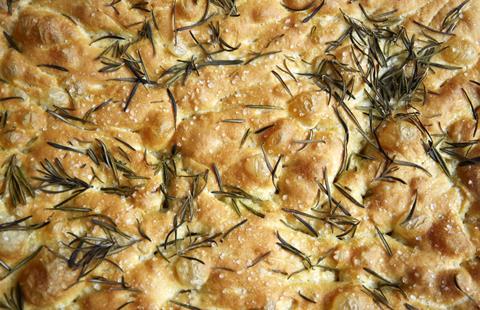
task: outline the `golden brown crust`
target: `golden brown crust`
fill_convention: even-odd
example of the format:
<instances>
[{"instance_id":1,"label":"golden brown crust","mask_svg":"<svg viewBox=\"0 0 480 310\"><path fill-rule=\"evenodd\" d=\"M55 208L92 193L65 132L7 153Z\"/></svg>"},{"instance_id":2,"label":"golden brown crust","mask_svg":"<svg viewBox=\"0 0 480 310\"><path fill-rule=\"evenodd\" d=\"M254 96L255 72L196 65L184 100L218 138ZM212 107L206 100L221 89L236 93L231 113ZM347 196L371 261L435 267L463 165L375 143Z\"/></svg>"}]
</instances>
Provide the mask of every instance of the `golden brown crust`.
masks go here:
<instances>
[{"instance_id":1,"label":"golden brown crust","mask_svg":"<svg viewBox=\"0 0 480 310\"><path fill-rule=\"evenodd\" d=\"M361 1L341 0L227 0L73 1L0 1L0 157L3 193L0 208L0 305L24 301L26 309L259 309L472 309L480 305L480 265L477 257L480 244L480 131L479 127L480 77L480 0Z\"/></svg>"}]
</instances>

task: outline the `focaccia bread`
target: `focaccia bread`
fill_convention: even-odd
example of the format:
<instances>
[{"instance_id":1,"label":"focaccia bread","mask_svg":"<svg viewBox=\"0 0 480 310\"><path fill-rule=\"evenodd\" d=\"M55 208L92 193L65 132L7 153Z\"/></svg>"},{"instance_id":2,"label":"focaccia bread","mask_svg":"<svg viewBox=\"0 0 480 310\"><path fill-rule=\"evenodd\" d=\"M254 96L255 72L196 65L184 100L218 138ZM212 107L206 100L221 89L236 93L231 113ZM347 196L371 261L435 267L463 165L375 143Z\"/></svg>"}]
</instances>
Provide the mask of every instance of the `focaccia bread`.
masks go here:
<instances>
[{"instance_id":1,"label":"focaccia bread","mask_svg":"<svg viewBox=\"0 0 480 310\"><path fill-rule=\"evenodd\" d=\"M0 161L1 165L0 248L0 306L9 309L477 309L480 304L480 146L479 112L480 98L480 0L84 0L0 0Z\"/></svg>"}]
</instances>

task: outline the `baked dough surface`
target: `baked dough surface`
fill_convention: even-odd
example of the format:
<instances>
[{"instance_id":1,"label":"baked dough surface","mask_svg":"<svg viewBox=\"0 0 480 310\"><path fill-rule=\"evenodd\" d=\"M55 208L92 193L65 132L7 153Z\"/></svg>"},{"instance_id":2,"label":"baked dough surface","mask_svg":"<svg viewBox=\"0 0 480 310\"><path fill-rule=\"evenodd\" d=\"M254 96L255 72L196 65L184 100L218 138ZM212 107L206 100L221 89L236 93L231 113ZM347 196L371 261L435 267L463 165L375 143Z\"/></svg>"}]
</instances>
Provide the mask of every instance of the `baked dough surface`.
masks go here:
<instances>
[{"instance_id":1,"label":"baked dough surface","mask_svg":"<svg viewBox=\"0 0 480 310\"><path fill-rule=\"evenodd\" d=\"M175 0L6 1L0 1L0 154L2 185L0 216L0 305L10 309L475 309L480 303L480 151L478 121L480 97L480 0L450 0Z\"/></svg>"}]
</instances>

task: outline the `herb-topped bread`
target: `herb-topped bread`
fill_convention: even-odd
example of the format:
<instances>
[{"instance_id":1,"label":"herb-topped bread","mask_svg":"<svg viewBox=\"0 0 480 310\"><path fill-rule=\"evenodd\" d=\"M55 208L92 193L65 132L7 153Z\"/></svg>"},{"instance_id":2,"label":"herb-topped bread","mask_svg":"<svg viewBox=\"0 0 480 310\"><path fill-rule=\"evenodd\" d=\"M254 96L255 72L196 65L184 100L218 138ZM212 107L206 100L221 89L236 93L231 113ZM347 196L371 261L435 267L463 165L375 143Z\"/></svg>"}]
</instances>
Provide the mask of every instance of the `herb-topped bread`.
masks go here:
<instances>
[{"instance_id":1,"label":"herb-topped bread","mask_svg":"<svg viewBox=\"0 0 480 310\"><path fill-rule=\"evenodd\" d=\"M130 0L50 1L1 0L0 5L0 160L1 166L0 245L0 308L19 309L476 309L480 304L480 263L477 257L480 241L480 137L478 108L480 101L480 1L438 0L324 0Z\"/></svg>"}]
</instances>

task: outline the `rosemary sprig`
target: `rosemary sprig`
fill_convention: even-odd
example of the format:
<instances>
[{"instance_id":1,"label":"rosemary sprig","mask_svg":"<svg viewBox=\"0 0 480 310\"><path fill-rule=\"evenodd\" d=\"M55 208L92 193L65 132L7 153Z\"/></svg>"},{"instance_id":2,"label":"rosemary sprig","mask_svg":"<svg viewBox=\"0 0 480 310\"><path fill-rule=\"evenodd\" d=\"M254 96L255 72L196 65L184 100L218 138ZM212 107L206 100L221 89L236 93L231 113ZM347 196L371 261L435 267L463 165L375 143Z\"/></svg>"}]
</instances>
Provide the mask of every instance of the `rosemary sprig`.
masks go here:
<instances>
[{"instance_id":1,"label":"rosemary sprig","mask_svg":"<svg viewBox=\"0 0 480 310\"><path fill-rule=\"evenodd\" d=\"M393 254L392 250L387 241L384 235L376 225L374 225L377 235L379 238L388 255L389 256L393 256Z\"/></svg>"},{"instance_id":2,"label":"rosemary sprig","mask_svg":"<svg viewBox=\"0 0 480 310\"><path fill-rule=\"evenodd\" d=\"M223 185L221 176L219 171L218 168L214 162L212 165L212 169L213 171L218 185L219 191L223 191Z\"/></svg>"},{"instance_id":3,"label":"rosemary sprig","mask_svg":"<svg viewBox=\"0 0 480 310\"><path fill-rule=\"evenodd\" d=\"M428 140L428 143L423 143L424 148L426 153L440 166L442 170L447 176L447 177L451 178L451 174L447 165L443 157L436 147L432 140Z\"/></svg>"},{"instance_id":4,"label":"rosemary sprig","mask_svg":"<svg viewBox=\"0 0 480 310\"><path fill-rule=\"evenodd\" d=\"M129 301L128 301L124 303L118 307L117 306L116 310L120 310L123 309L129 305L134 303L136 302L131 300ZM120 1L122 0L118 0Z\"/></svg>"},{"instance_id":5,"label":"rosemary sprig","mask_svg":"<svg viewBox=\"0 0 480 310\"><path fill-rule=\"evenodd\" d=\"M22 53L22 51L12 36L5 31L3 31L4 36L8 43L9 47L14 49L20 53Z\"/></svg>"},{"instance_id":6,"label":"rosemary sprig","mask_svg":"<svg viewBox=\"0 0 480 310\"><path fill-rule=\"evenodd\" d=\"M416 191L415 196L415 197L411 207L407 215L407 216L404 221L402 221L400 225L405 225L412 219L416 208L418 196L418 194Z\"/></svg>"},{"instance_id":7,"label":"rosemary sprig","mask_svg":"<svg viewBox=\"0 0 480 310\"><path fill-rule=\"evenodd\" d=\"M108 57L111 57L118 60L127 52L129 48L132 44L132 42L120 36L114 35L105 35L91 43L101 40L108 39L113 41L108 45L103 50L96 58L96 60L103 59L111 59Z\"/></svg>"},{"instance_id":8,"label":"rosemary sprig","mask_svg":"<svg viewBox=\"0 0 480 310\"><path fill-rule=\"evenodd\" d=\"M182 238L178 238L178 228L186 222L178 224L177 223L176 219L174 219L173 228L166 236L165 242L157 247L157 253L161 256L168 261L175 256L184 257L188 254L196 249L203 248L210 248L217 244L216 238L222 235L221 233L215 233L207 235L200 233L189 232ZM169 254L162 252L161 248L167 251L173 249L173 253ZM175 238L170 241L171 235Z\"/></svg>"},{"instance_id":9,"label":"rosemary sprig","mask_svg":"<svg viewBox=\"0 0 480 310\"><path fill-rule=\"evenodd\" d=\"M64 72L69 72L69 70L68 69L58 65L52 64L40 64L36 66L39 67L43 67L52 69Z\"/></svg>"},{"instance_id":10,"label":"rosemary sprig","mask_svg":"<svg viewBox=\"0 0 480 310\"><path fill-rule=\"evenodd\" d=\"M261 145L261 149L263 156L264 161L266 165L266 166L270 173L272 173L273 169L273 167L272 167L267 154L264 148L263 144ZM271 128L273 126L272 124L272 126L266 127ZM257 130L258 131L254 133L256 133L259 131Z\"/></svg>"},{"instance_id":11,"label":"rosemary sprig","mask_svg":"<svg viewBox=\"0 0 480 310\"><path fill-rule=\"evenodd\" d=\"M243 225L249 221L246 219L244 219L238 223L234 225L222 234L222 238L220 239L224 240L236 229Z\"/></svg>"},{"instance_id":12,"label":"rosemary sprig","mask_svg":"<svg viewBox=\"0 0 480 310\"><path fill-rule=\"evenodd\" d=\"M317 302L313 299L309 297L308 297L302 293L300 292L302 291L298 291L298 294L301 298L310 303L316 304Z\"/></svg>"},{"instance_id":13,"label":"rosemary sprig","mask_svg":"<svg viewBox=\"0 0 480 310\"><path fill-rule=\"evenodd\" d=\"M193 56L188 60L178 60L178 63L172 66L166 70L161 74L160 79L163 80L162 85L166 87L170 87L178 81L182 80L182 85L185 85L186 81L190 75L194 72L199 76L199 70L206 67L215 66L230 66L239 65L243 63L243 61L238 59L228 60L201 60L197 62L197 58Z\"/></svg>"},{"instance_id":14,"label":"rosemary sprig","mask_svg":"<svg viewBox=\"0 0 480 310\"><path fill-rule=\"evenodd\" d=\"M251 54L252 56L243 64L246 65L247 65L260 58L261 58L277 54L281 52L282 51L271 51L263 53L261 52L255 52Z\"/></svg>"},{"instance_id":15,"label":"rosemary sprig","mask_svg":"<svg viewBox=\"0 0 480 310\"><path fill-rule=\"evenodd\" d=\"M275 194L279 194L280 192L280 190L275 180L277 177L276 175L279 167L282 160L283 156L284 155L280 154L271 171L271 177L272 183L275 189Z\"/></svg>"},{"instance_id":16,"label":"rosemary sprig","mask_svg":"<svg viewBox=\"0 0 480 310\"><path fill-rule=\"evenodd\" d=\"M359 6L363 14L367 20L373 23L378 23L376 24L384 23L391 20L393 14L397 12L397 10L393 10L379 14L375 16L370 15L365 9L362 4L359 4Z\"/></svg>"},{"instance_id":17,"label":"rosemary sprig","mask_svg":"<svg viewBox=\"0 0 480 310\"><path fill-rule=\"evenodd\" d=\"M398 160L394 158L392 160L392 164L394 164L398 166L410 167L415 168L420 170L426 174L431 177L432 176L429 171L425 168L415 163L406 161Z\"/></svg>"},{"instance_id":18,"label":"rosemary sprig","mask_svg":"<svg viewBox=\"0 0 480 310\"><path fill-rule=\"evenodd\" d=\"M364 292L372 298L375 303L385 306L387 309L392 310L394 309L390 304L388 300L381 290L375 289L371 289L367 287L364 285L362 285L363 289Z\"/></svg>"},{"instance_id":19,"label":"rosemary sprig","mask_svg":"<svg viewBox=\"0 0 480 310\"><path fill-rule=\"evenodd\" d=\"M472 80L468 81L477 86L480 86L480 82L478 81Z\"/></svg>"},{"instance_id":20,"label":"rosemary sprig","mask_svg":"<svg viewBox=\"0 0 480 310\"><path fill-rule=\"evenodd\" d=\"M20 225L31 218L33 216L28 216L23 218L9 222L1 223L0 226L0 232L9 231L28 231L41 229L50 223L50 221L48 220L42 223Z\"/></svg>"},{"instance_id":21,"label":"rosemary sprig","mask_svg":"<svg viewBox=\"0 0 480 310\"><path fill-rule=\"evenodd\" d=\"M121 139L117 137L114 137L114 139L124 145L128 148L133 151L137 151L132 145Z\"/></svg>"},{"instance_id":22,"label":"rosemary sprig","mask_svg":"<svg viewBox=\"0 0 480 310\"><path fill-rule=\"evenodd\" d=\"M114 6L117 4L123 1L121 0L112 0L109 4L105 4L106 7L110 7L114 10L115 14L119 15L120 13L116 7Z\"/></svg>"},{"instance_id":23,"label":"rosemary sprig","mask_svg":"<svg viewBox=\"0 0 480 310\"><path fill-rule=\"evenodd\" d=\"M91 129L88 127L84 127L84 125L91 125L91 122L86 119L76 116L71 113L74 110L56 106L54 105L52 110L48 109L46 112L53 117L59 120L76 128L81 129Z\"/></svg>"},{"instance_id":24,"label":"rosemary sprig","mask_svg":"<svg viewBox=\"0 0 480 310\"><path fill-rule=\"evenodd\" d=\"M15 0L6 0L7 7L7 11L9 15L12 15L13 13L13 4Z\"/></svg>"},{"instance_id":25,"label":"rosemary sprig","mask_svg":"<svg viewBox=\"0 0 480 310\"><path fill-rule=\"evenodd\" d=\"M89 121L91 115L96 112L99 111L104 108L109 104L119 102L117 101L116 101L111 98L110 98L91 108L87 110L83 116L83 118L85 121Z\"/></svg>"},{"instance_id":26,"label":"rosemary sprig","mask_svg":"<svg viewBox=\"0 0 480 310\"><path fill-rule=\"evenodd\" d=\"M10 97L6 97L0 98L0 102L10 101L11 100L19 100L24 101L24 98L19 96L8 96Z\"/></svg>"},{"instance_id":27,"label":"rosemary sprig","mask_svg":"<svg viewBox=\"0 0 480 310\"><path fill-rule=\"evenodd\" d=\"M281 209L288 213L297 215L294 217L298 219L302 217L324 222L337 229L341 231L341 233L337 235L337 238L342 239L350 234L352 239L355 234L357 226L360 224L360 221L350 215L345 215L335 214L335 210L339 208L338 206L338 202L334 201L336 204L335 208L328 212L322 211L318 211L314 209L311 209L319 215L310 214L296 210L292 209ZM313 227L307 228L308 230L313 232Z\"/></svg>"},{"instance_id":28,"label":"rosemary sprig","mask_svg":"<svg viewBox=\"0 0 480 310\"><path fill-rule=\"evenodd\" d=\"M249 128L248 128L243 135L240 142L239 148L240 148L244 145L248 138L250 134L251 129Z\"/></svg>"},{"instance_id":29,"label":"rosemary sprig","mask_svg":"<svg viewBox=\"0 0 480 310\"><path fill-rule=\"evenodd\" d=\"M110 79L114 81L133 83L133 86L130 92L125 101L124 111L127 111L129 106L135 95L137 91L140 84L144 85L145 87L149 85L156 85L157 83L151 80L139 50L137 50L138 59L132 56L125 51L120 58L123 63L133 76L134 77L127 77Z\"/></svg>"},{"instance_id":30,"label":"rosemary sprig","mask_svg":"<svg viewBox=\"0 0 480 310\"><path fill-rule=\"evenodd\" d=\"M98 72L105 73L109 73L114 72L120 69L124 64L123 62L110 59L102 56L102 57L99 58L101 63L104 65L103 67L98 70Z\"/></svg>"},{"instance_id":31,"label":"rosemary sprig","mask_svg":"<svg viewBox=\"0 0 480 310\"><path fill-rule=\"evenodd\" d=\"M276 66L279 70L290 76L295 82L298 82L297 78L295 76L288 66L286 60L288 59L284 59L283 63L283 67L281 67L277 65Z\"/></svg>"},{"instance_id":32,"label":"rosemary sprig","mask_svg":"<svg viewBox=\"0 0 480 310\"><path fill-rule=\"evenodd\" d=\"M143 24L142 28L139 30L138 35L138 39L139 41L143 39L145 39L149 41L153 51L154 56L156 53L155 43L154 41L153 32L151 24L149 20L146 20Z\"/></svg>"},{"instance_id":33,"label":"rosemary sprig","mask_svg":"<svg viewBox=\"0 0 480 310\"><path fill-rule=\"evenodd\" d=\"M283 2L281 3L283 7L290 11L295 12L299 12L308 10L313 7L316 1L315 0L300 8L295 8L289 7Z\"/></svg>"},{"instance_id":34,"label":"rosemary sprig","mask_svg":"<svg viewBox=\"0 0 480 310\"><path fill-rule=\"evenodd\" d=\"M90 208L78 207L74 207L56 206L58 207L50 208L46 208L46 209L54 211L72 212L87 213L91 212L93 210Z\"/></svg>"},{"instance_id":35,"label":"rosemary sprig","mask_svg":"<svg viewBox=\"0 0 480 310\"><path fill-rule=\"evenodd\" d=\"M314 9L312 11L309 15L302 20L302 23L306 23L310 21L320 10L324 5L325 4L325 0L321 0L323 1Z\"/></svg>"},{"instance_id":36,"label":"rosemary sprig","mask_svg":"<svg viewBox=\"0 0 480 310\"><path fill-rule=\"evenodd\" d=\"M425 29L431 32L438 34L450 36L453 36L453 34L451 33L441 31L433 28L427 25L421 23L415 20L412 22L420 27Z\"/></svg>"},{"instance_id":37,"label":"rosemary sprig","mask_svg":"<svg viewBox=\"0 0 480 310\"><path fill-rule=\"evenodd\" d=\"M8 296L6 292L3 295L3 301L0 301L0 308L4 309L13 310L23 310L24 308L24 297L22 289L19 283L17 282L16 286L11 288L10 293Z\"/></svg>"},{"instance_id":38,"label":"rosemary sprig","mask_svg":"<svg viewBox=\"0 0 480 310\"><path fill-rule=\"evenodd\" d=\"M130 7L130 9L134 9L142 11L148 13L150 13L151 10L147 7L149 4L149 2L147 1L139 1L135 3Z\"/></svg>"},{"instance_id":39,"label":"rosemary sprig","mask_svg":"<svg viewBox=\"0 0 480 310\"><path fill-rule=\"evenodd\" d=\"M86 280L87 282L101 285L110 287L111 290L121 290L136 293L141 292L139 289L133 288L130 284L126 282L124 277L123 275L119 281L111 280L101 276L94 276Z\"/></svg>"},{"instance_id":40,"label":"rosemary sprig","mask_svg":"<svg viewBox=\"0 0 480 310\"><path fill-rule=\"evenodd\" d=\"M52 147L60 150L72 152L81 154L85 154L85 152L83 150L75 148L67 145L63 145L58 143L47 141L47 144Z\"/></svg>"},{"instance_id":41,"label":"rosemary sprig","mask_svg":"<svg viewBox=\"0 0 480 310\"><path fill-rule=\"evenodd\" d=\"M221 198L228 199L230 200L232 206L239 216L241 214L239 204L255 215L260 217L264 217L264 214L258 211L244 202L244 201L259 202L262 200L248 193L242 189L238 187L225 184L223 186L223 190L217 191L212 191L212 195L213 194Z\"/></svg>"},{"instance_id":42,"label":"rosemary sprig","mask_svg":"<svg viewBox=\"0 0 480 310\"><path fill-rule=\"evenodd\" d=\"M112 186L110 187L103 187L99 190L108 194L113 194L124 197L129 197L133 195L137 189L136 187L128 186Z\"/></svg>"},{"instance_id":43,"label":"rosemary sprig","mask_svg":"<svg viewBox=\"0 0 480 310\"><path fill-rule=\"evenodd\" d=\"M118 186L120 182L119 172L122 172L122 176L128 179L144 180L149 178L137 174L131 169L123 162L116 158L105 143L101 139L96 139L98 150L96 154L92 149L87 150L87 154L92 160L97 165L101 163L105 164L106 167L109 168L113 175ZM132 149L131 145L129 148Z\"/></svg>"},{"instance_id":44,"label":"rosemary sprig","mask_svg":"<svg viewBox=\"0 0 480 310\"><path fill-rule=\"evenodd\" d=\"M309 256L304 253L281 237L278 231L277 231L276 235L278 240L277 245L281 247L284 250L298 257L302 260L302 262L306 268L310 268L314 266Z\"/></svg>"},{"instance_id":45,"label":"rosemary sprig","mask_svg":"<svg viewBox=\"0 0 480 310\"><path fill-rule=\"evenodd\" d=\"M283 108L277 106L271 105L262 105L248 104L244 106L247 108L253 109L268 110L283 110Z\"/></svg>"},{"instance_id":46,"label":"rosemary sprig","mask_svg":"<svg viewBox=\"0 0 480 310\"><path fill-rule=\"evenodd\" d=\"M182 80L182 85L185 85L186 81L191 73L195 72L199 75L195 57L191 56L193 57L189 60L178 60L178 63L172 66L163 72L164 73L159 77L167 79L164 83L165 87L169 87L179 80Z\"/></svg>"},{"instance_id":47,"label":"rosemary sprig","mask_svg":"<svg viewBox=\"0 0 480 310\"><path fill-rule=\"evenodd\" d=\"M58 158L55 158L53 165L47 158L44 162L40 163L42 168L37 171L43 176L39 177L35 177L35 179L41 181L42 183L40 187L41 190L48 193L61 193L73 190L85 190L91 187L88 183L76 177L69 175Z\"/></svg>"},{"instance_id":48,"label":"rosemary sprig","mask_svg":"<svg viewBox=\"0 0 480 310\"><path fill-rule=\"evenodd\" d=\"M318 238L318 232L304 219L298 215L294 213L291 214L307 229L307 231L313 236Z\"/></svg>"},{"instance_id":49,"label":"rosemary sprig","mask_svg":"<svg viewBox=\"0 0 480 310\"><path fill-rule=\"evenodd\" d=\"M354 97L350 90L352 83L347 81L345 76L347 72L354 72L355 70L340 62L332 55L328 55L327 58L321 60L312 72L299 73L300 76L305 76L312 80L319 89L327 93L329 97L328 102L330 103L332 97L338 99L345 98L345 96Z\"/></svg>"},{"instance_id":50,"label":"rosemary sprig","mask_svg":"<svg viewBox=\"0 0 480 310\"><path fill-rule=\"evenodd\" d=\"M342 11L345 22L349 25L347 29L337 40L330 43L326 52L331 52L348 40L351 45L351 53L356 68L351 68L337 62L331 56L327 56L312 73L302 74L311 78L320 89L328 93L330 97L335 98L353 122L366 141L380 152L383 156L388 157L379 144L371 141L348 106L344 101L345 97L350 96L349 89L353 83L353 78L349 82L347 76L358 75L366 85L366 95L370 103L367 109L370 120L370 130L375 136L374 123L378 120L382 121L394 115L398 109L408 107L414 102L425 101L426 91L423 82L427 74L435 68L451 70L458 68L433 62L432 58L444 49L442 43L428 36L426 40L418 40L413 36L408 36L405 29L400 26L392 26L399 20L393 17L394 10L371 17L361 5L359 6L368 21L364 22L346 15ZM400 180L390 177L383 180L396 181ZM414 122L416 126L420 126L419 122ZM327 64L329 70L325 70Z\"/></svg>"},{"instance_id":51,"label":"rosemary sprig","mask_svg":"<svg viewBox=\"0 0 480 310\"><path fill-rule=\"evenodd\" d=\"M473 137L475 137L478 129L479 119L478 120L478 115L472 101L469 96L467 92L464 88L461 88L462 91L464 95L468 102L472 112L473 118L475 122L474 132L473 133Z\"/></svg>"},{"instance_id":52,"label":"rosemary sprig","mask_svg":"<svg viewBox=\"0 0 480 310\"><path fill-rule=\"evenodd\" d=\"M36 250L29 255L22 259L17 262L13 267L9 266L4 263L1 263L2 267L6 269L6 273L2 275L0 275L0 281L4 280L6 278L15 272L20 269L30 261L42 250L43 246L39 246Z\"/></svg>"},{"instance_id":53,"label":"rosemary sprig","mask_svg":"<svg viewBox=\"0 0 480 310\"><path fill-rule=\"evenodd\" d=\"M201 173L189 176L181 176L184 177L188 177L192 179L191 185L190 186L190 190L187 195L183 200L177 213L180 220L180 224L186 221L191 222L196 211L196 205L195 200L206 187L208 178L208 174L209 170L208 169Z\"/></svg>"},{"instance_id":54,"label":"rosemary sprig","mask_svg":"<svg viewBox=\"0 0 480 310\"><path fill-rule=\"evenodd\" d=\"M182 308L193 310L201 310L201 308L188 304L183 303L172 299L168 301L169 302Z\"/></svg>"},{"instance_id":55,"label":"rosemary sprig","mask_svg":"<svg viewBox=\"0 0 480 310\"><path fill-rule=\"evenodd\" d=\"M34 189L29 182L22 169L17 163L16 155L12 155L6 163L7 167L4 176L3 188L2 192L4 193L8 191L10 198L11 203L15 206L19 204L25 205L27 201L27 196L35 197Z\"/></svg>"},{"instance_id":56,"label":"rosemary sprig","mask_svg":"<svg viewBox=\"0 0 480 310\"><path fill-rule=\"evenodd\" d=\"M240 48L240 43L236 46L234 46L228 43L222 38L221 34L221 30L219 22L215 23L212 22L208 24L210 32L211 32L210 37L211 44L220 46L219 47L219 49L215 51L207 53L210 55L219 53L224 52L232 52Z\"/></svg>"},{"instance_id":57,"label":"rosemary sprig","mask_svg":"<svg viewBox=\"0 0 480 310\"><path fill-rule=\"evenodd\" d=\"M93 45L91 44L104 40L110 39L122 41L127 39L119 35L111 34L106 34L108 35L104 35L97 38L92 41L91 41L89 45Z\"/></svg>"},{"instance_id":58,"label":"rosemary sprig","mask_svg":"<svg viewBox=\"0 0 480 310\"><path fill-rule=\"evenodd\" d=\"M361 208L365 208L365 206L356 200L344 187L339 184L335 183L334 185L337 190L345 197L355 205Z\"/></svg>"},{"instance_id":59,"label":"rosemary sprig","mask_svg":"<svg viewBox=\"0 0 480 310\"><path fill-rule=\"evenodd\" d=\"M48 145L61 150L73 152L88 156L96 165L105 164L106 167L110 169L114 177L116 184L113 188L119 187L119 179L120 181L119 173L122 172L123 177L132 180L143 180L148 178L146 177L138 175L123 162L116 158L104 142L100 139L96 139L96 147L90 147L86 149L80 149L72 146L64 145L53 142L47 142ZM137 151L134 147L121 139L115 137L114 139L133 151ZM131 161L126 151L122 147L117 147L119 153L129 161ZM102 184L103 182L95 173L95 171L91 168L95 178L97 178ZM64 170L62 165L59 170ZM88 183L83 181L81 182Z\"/></svg>"},{"instance_id":60,"label":"rosemary sprig","mask_svg":"<svg viewBox=\"0 0 480 310\"><path fill-rule=\"evenodd\" d=\"M290 90L288 86L282 78L276 71L272 70L271 72L277 79L281 84L287 93L292 97L293 97L293 95Z\"/></svg>"},{"instance_id":61,"label":"rosemary sprig","mask_svg":"<svg viewBox=\"0 0 480 310\"><path fill-rule=\"evenodd\" d=\"M392 289L397 290L406 298L407 298L407 296L405 292L400 285L400 284L392 282L385 277L381 275L377 272L369 268L363 268L366 272L373 276L381 282L377 284L377 289L381 291L384 288L388 288Z\"/></svg>"},{"instance_id":62,"label":"rosemary sprig","mask_svg":"<svg viewBox=\"0 0 480 310\"><path fill-rule=\"evenodd\" d=\"M374 179L378 181L391 182L398 182L402 184L407 184L404 180L398 177L392 175L392 173L396 172L399 168L395 163L394 159L386 158L383 162L380 167L380 171L379 175Z\"/></svg>"},{"instance_id":63,"label":"rosemary sprig","mask_svg":"<svg viewBox=\"0 0 480 310\"><path fill-rule=\"evenodd\" d=\"M207 59L211 60L212 59L210 54L204 46L195 36L191 30L190 29L189 33L191 37L194 41L196 45L200 48L202 52L206 55Z\"/></svg>"},{"instance_id":64,"label":"rosemary sprig","mask_svg":"<svg viewBox=\"0 0 480 310\"><path fill-rule=\"evenodd\" d=\"M266 253L261 254L252 261L247 267L247 268L251 268L258 264L259 263L271 254L271 251L264 252Z\"/></svg>"},{"instance_id":65,"label":"rosemary sprig","mask_svg":"<svg viewBox=\"0 0 480 310\"><path fill-rule=\"evenodd\" d=\"M329 251L325 256L320 256L314 265L310 258L310 256L301 251L281 237L277 230L277 239L280 241L276 243L282 249L297 257L298 257L302 260L303 268L302 268L291 273L288 277L289 278L302 272L310 270L316 268L321 268L333 272L338 276L338 269L326 266L321 264L321 263L326 257L330 255L331 251Z\"/></svg>"},{"instance_id":66,"label":"rosemary sprig","mask_svg":"<svg viewBox=\"0 0 480 310\"><path fill-rule=\"evenodd\" d=\"M335 106L334 111L343 129L345 134L345 139L344 137L343 143L342 160L340 168L337 173L337 174L334 179L334 182L338 180L342 173L347 169L348 169L347 165L348 157L348 145L350 137L350 132L348 126L338 110L337 106L336 108Z\"/></svg>"},{"instance_id":67,"label":"rosemary sprig","mask_svg":"<svg viewBox=\"0 0 480 310\"><path fill-rule=\"evenodd\" d=\"M99 146L100 150L100 155L99 157L104 164L111 170L117 184L119 183L117 160L115 159L110 151L104 142L98 139L97 138L97 142Z\"/></svg>"},{"instance_id":68,"label":"rosemary sprig","mask_svg":"<svg viewBox=\"0 0 480 310\"><path fill-rule=\"evenodd\" d=\"M208 0L208 2L210 2L214 5L220 8L221 8L225 15L236 17L240 16L238 9L236 5L236 0Z\"/></svg>"},{"instance_id":69,"label":"rosemary sprig","mask_svg":"<svg viewBox=\"0 0 480 310\"><path fill-rule=\"evenodd\" d=\"M172 108L174 123L174 128L176 129L177 122L177 118L178 108L177 104L172 92L171 92L169 88L167 88L167 94L169 98Z\"/></svg>"},{"instance_id":70,"label":"rosemary sprig","mask_svg":"<svg viewBox=\"0 0 480 310\"><path fill-rule=\"evenodd\" d=\"M175 3L173 8L174 14L172 14L173 16L174 24L175 30L174 28L175 36L175 43L177 42L176 39L176 34L183 31L190 30L194 28L204 24L208 22L212 17L216 15L215 13L209 14L209 12L211 0L207 0L206 3L203 15L202 16L198 21L190 25L180 27L176 28L176 16L175 11L176 13L175 7Z\"/></svg>"},{"instance_id":71,"label":"rosemary sprig","mask_svg":"<svg viewBox=\"0 0 480 310\"><path fill-rule=\"evenodd\" d=\"M473 146L478 144L480 140L476 140L472 140L468 141L452 143L453 142L446 142L448 146L440 148L440 151L449 155L460 162L457 164L460 166L465 166L476 165L480 163L480 157L474 157L472 158L467 155ZM465 155L459 153L458 149L463 149L467 148Z\"/></svg>"},{"instance_id":72,"label":"rosemary sprig","mask_svg":"<svg viewBox=\"0 0 480 310\"><path fill-rule=\"evenodd\" d=\"M467 5L470 0L466 0L459 5L450 10L447 14L443 20L440 28L442 32L451 33L453 32L456 27L462 16L462 12L463 8Z\"/></svg>"},{"instance_id":73,"label":"rosemary sprig","mask_svg":"<svg viewBox=\"0 0 480 310\"><path fill-rule=\"evenodd\" d=\"M293 142L295 143L304 144L296 151L299 152L305 149L309 144L318 142L319 143L325 142L322 140L312 140L314 132L313 129L309 129L308 132L307 136L305 140L297 140Z\"/></svg>"},{"instance_id":74,"label":"rosemary sprig","mask_svg":"<svg viewBox=\"0 0 480 310\"><path fill-rule=\"evenodd\" d=\"M149 240L147 241L152 242L151 238L147 235L143 229L139 220L137 219L136 218L137 224L137 229L140 236L146 240Z\"/></svg>"},{"instance_id":75,"label":"rosemary sprig","mask_svg":"<svg viewBox=\"0 0 480 310\"><path fill-rule=\"evenodd\" d=\"M89 274L105 261L116 266L108 257L125 250L141 240L135 239L120 231L111 218L106 221L94 218L90 221L93 225L97 226L103 230L105 236L99 236L89 235L79 236L71 232L67 233L74 238L67 244L63 245L71 251L70 255L66 260L68 267L74 270L79 270L77 281ZM94 217L99 215L91 215Z\"/></svg>"},{"instance_id":76,"label":"rosemary sprig","mask_svg":"<svg viewBox=\"0 0 480 310\"><path fill-rule=\"evenodd\" d=\"M165 198L163 205L163 209L169 209L170 205L170 201L176 198L168 193L168 189L171 183L177 176L177 170L176 161L177 149L175 144L169 153L165 153L161 155L158 162L154 164L146 163L153 168L155 176L161 171L162 172L163 182L160 186L160 191L164 194Z\"/></svg>"},{"instance_id":77,"label":"rosemary sprig","mask_svg":"<svg viewBox=\"0 0 480 310\"><path fill-rule=\"evenodd\" d=\"M329 206L329 210L332 210L333 204L333 202L337 203L333 198L331 193L330 184L328 180L328 171L327 167L324 167L322 170L324 185L317 181L319 187L327 196Z\"/></svg>"},{"instance_id":78,"label":"rosemary sprig","mask_svg":"<svg viewBox=\"0 0 480 310\"><path fill-rule=\"evenodd\" d=\"M364 268L364 272L365 271L380 281L380 283L377 283L375 288L371 289L364 285L362 285L364 292L371 296L373 300L377 303L382 305L389 309L393 309L383 291L384 288L388 288L396 290L400 292L406 299L408 298L405 292L400 285L401 284L394 283L384 277L375 271L369 268Z\"/></svg>"},{"instance_id":79,"label":"rosemary sprig","mask_svg":"<svg viewBox=\"0 0 480 310\"><path fill-rule=\"evenodd\" d=\"M84 181L76 177L70 176L65 170L62 164L58 158L55 158L53 165L48 159L41 163L42 168L37 171L43 176L37 177L33 177L41 182L40 189L42 191L51 194L57 194L71 191L70 196L54 206L54 209L62 206L72 200L90 188L91 188L91 185Z\"/></svg>"}]
</instances>

